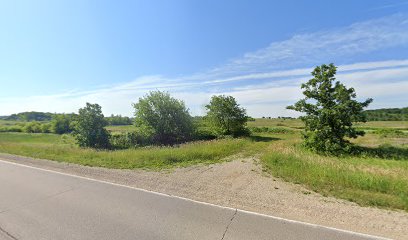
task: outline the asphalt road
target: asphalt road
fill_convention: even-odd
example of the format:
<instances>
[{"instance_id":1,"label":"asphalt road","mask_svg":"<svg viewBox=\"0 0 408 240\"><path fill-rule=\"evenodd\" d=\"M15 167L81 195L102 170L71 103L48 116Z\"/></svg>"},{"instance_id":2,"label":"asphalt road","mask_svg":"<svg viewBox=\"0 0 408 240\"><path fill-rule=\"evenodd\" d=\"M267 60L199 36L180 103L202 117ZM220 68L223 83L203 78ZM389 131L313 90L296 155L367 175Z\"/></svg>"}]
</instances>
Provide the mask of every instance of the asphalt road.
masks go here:
<instances>
[{"instance_id":1,"label":"asphalt road","mask_svg":"<svg viewBox=\"0 0 408 240\"><path fill-rule=\"evenodd\" d=\"M0 160L0 239L35 239L50 240L67 239L71 240L80 239L135 239L139 240L158 239L164 240L171 239L179 240L186 239L234 240L267 239L328 239L332 240L377 239L371 236L287 220L198 202L186 199L155 193L100 181L53 172L6 162Z\"/></svg>"}]
</instances>

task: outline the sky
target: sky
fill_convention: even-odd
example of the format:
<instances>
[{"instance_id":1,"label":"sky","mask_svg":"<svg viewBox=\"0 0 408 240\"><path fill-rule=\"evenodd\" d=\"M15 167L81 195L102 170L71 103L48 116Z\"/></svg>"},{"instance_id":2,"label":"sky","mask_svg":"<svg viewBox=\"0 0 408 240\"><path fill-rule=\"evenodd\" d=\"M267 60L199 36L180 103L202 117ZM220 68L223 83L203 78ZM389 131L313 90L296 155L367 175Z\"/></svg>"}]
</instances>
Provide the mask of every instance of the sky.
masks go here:
<instances>
[{"instance_id":1,"label":"sky","mask_svg":"<svg viewBox=\"0 0 408 240\"><path fill-rule=\"evenodd\" d=\"M184 101L192 115L205 115L205 106L213 95L233 95L252 117L298 116L298 113L284 109L302 97L300 84L311 78L310 72L318 65L332 63L338 66L337 80L356 89L358 101L371 97L375 100L369 108L408 107L408 0L394 1L367 0L355 1L314 1L208 0L204 1L192 0L135 1L40 0L34 1L6 0L0 2L0 116L24 111L75 112L87 102L100 104L105 115L116 114L133 116L132 104L151 90L168 91L175 97Z\"/></svg>"}]
</instances>

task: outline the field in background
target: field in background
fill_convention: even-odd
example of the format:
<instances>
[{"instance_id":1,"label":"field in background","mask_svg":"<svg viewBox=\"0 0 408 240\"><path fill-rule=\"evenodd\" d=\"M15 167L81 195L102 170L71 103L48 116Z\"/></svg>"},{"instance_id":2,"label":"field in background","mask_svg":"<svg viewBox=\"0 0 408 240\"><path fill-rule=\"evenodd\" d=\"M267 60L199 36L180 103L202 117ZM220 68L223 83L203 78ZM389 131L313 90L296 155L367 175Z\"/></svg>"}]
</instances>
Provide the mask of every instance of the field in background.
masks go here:
<instances>
[{"instance_id":1,"label":"field in background","mask_svg":"<svg viewBox=\"0 0 408 240\"><path fill-rule=\"evenodd\" d=\"M0 133L0 152L74 163L85 165L112 168L139 168L155 170L202 163L206 164L224 161L242 156L256 156L263 165L264 171L285 180L303 185L311 191L315 191L328 196L333 196L349 200L365 206L376 206L386 208L408 210L408 121L370 122L363 124L357 124L359 128L367 130L367 135L352 141L361 146L361 153L353 156L335 157L318 155L304 150L300 145L301 141L300 132L303 125L301 121L296 119L258 119L247 124L256 132L250 137L238 139L225 139L184 144L176 147L151 147L111 151L100 151L89 149L82 149L76 146L73 138L69 135L15 133ZM108 129L113 132L132 131L137 128L130 126L109 126Z\"/></svg>"}]
</instances>

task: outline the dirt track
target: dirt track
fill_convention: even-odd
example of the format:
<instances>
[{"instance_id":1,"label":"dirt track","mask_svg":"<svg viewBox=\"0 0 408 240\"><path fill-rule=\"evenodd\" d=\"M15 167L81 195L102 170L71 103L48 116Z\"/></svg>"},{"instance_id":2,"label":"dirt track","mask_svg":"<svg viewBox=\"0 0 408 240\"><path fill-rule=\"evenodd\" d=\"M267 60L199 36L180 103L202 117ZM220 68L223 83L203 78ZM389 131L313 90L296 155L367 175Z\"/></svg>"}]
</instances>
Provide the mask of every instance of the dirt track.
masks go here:
<instances>
[{"instance_id":1,"label":"dirt track","mask_svg":"<svg viewBox=\"0 0 408 240\"><path fill-rule=\"evenodd\" d=\"M196 166L159 172L152 172L140 170L117 170L82 166L8 155L0 154L0 159L72 174L108 181L197 200L271 215L296 220L365 233L398 239L408 239L408 213L401 211L392 211L368 207L362 207L350 202L320 195L309 191L301 186L285 182L263 173L261 168L254 159L240 159L224 163L205 166Z\"/></svg>"}]
</instances>

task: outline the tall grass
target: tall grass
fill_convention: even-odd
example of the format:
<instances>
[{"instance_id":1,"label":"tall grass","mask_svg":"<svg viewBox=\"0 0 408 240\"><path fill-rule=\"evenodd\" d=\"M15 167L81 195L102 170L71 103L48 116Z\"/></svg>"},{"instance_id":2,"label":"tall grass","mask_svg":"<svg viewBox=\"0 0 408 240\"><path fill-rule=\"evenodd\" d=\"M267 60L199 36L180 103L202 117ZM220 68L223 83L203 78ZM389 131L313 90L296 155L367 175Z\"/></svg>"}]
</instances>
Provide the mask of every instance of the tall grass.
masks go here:
<instances>
[{"instance_id":1,"label":"tall grass","mask_svg":"<svg viewBox=\"0 0 408 240\"><path fill-rule=\"evenodd\" d=\"M252 144L250 139L230 139L196 142L185 144L175 147L152 147L131 149L111 151L80 148L73 144L72 136L62 136L51 134L34 134L0 133L0 152L15 154L38 158L48 159L63 162L75 163L83 165L99 167L129 169L138 168L155 169L168 168L176 166L186 166L199 163L214 163L222 161L225 158L243 151L248 144Z\"/></svg>"},{"instance_id":2,"label":"tall grass","mask_svg":"<svg viewBox=\"0 0 408 240\"><path fill-rule=\"evenodd\" d=\"M395 147L392 149L383 149L380 147L371 148L377 151L395 151L386 158L366 153L355 156L339 157L322 156L306 151L289 141L290 142L276 144L276 147L270 147L269 151L261 158L266 171L270 172L275 176L280 177L288 181L302 184L312 190L323 194L337 197L352 201L365 206L375 206L388 208L408 210L408 149L401 147Z\"/></svg>"}]
</instances>

